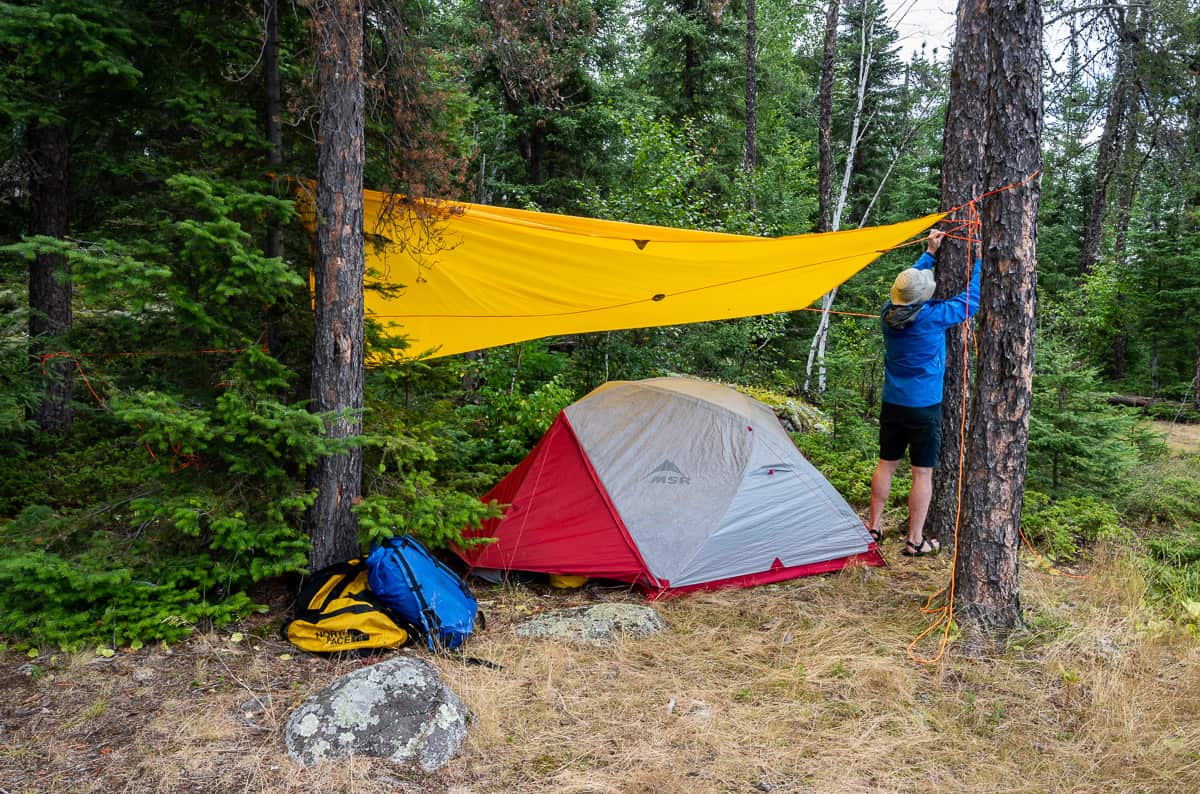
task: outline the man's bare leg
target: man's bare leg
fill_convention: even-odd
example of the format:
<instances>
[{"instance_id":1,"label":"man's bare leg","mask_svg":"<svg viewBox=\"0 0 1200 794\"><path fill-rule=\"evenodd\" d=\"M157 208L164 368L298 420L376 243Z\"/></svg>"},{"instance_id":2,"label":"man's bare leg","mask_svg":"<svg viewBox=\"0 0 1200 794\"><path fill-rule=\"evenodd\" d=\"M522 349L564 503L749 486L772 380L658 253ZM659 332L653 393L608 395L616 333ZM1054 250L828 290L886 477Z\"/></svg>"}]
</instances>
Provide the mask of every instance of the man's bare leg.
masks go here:
<instances>
[{"instance_id":1,"label":"man's bare leg","mask_svg":"<svg viewBox=\"0 0 1200 794\"><path fill-rule=\"evenodd\" d=\"M909 509L909 521L908 540L914 546L920 546L923 541L923 530L931 500L932 488L932 468L912 466L912 483L908 501Z\"/></svg>"},{"instance_id":2,"label":"man's bare leg","mask_svg":"<svg viewBox=\"0 0 1200 794\"><path fill-rule=\"evenodd\" d=\"M881 460L879 462L872 478L870 508L868 529L878 533L882 536L881 519L889 495L893 476L899 464L899 460L893 461Z\"/></svg>"}]
</instances>

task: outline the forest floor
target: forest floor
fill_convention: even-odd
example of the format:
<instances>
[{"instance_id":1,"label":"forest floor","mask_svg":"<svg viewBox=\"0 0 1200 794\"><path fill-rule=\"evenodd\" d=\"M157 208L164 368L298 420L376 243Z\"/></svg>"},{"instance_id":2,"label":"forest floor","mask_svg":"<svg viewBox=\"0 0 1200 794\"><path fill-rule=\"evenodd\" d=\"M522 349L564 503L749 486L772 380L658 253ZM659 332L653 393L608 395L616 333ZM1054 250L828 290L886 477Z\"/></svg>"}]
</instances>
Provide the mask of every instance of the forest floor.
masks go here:
<instances>
[{"instance_id":1,"label":"forest floor","mask_svg":"<svg viewBox=\"0 0 1200 794\"><path fill-rule=\"evenodd\" d=\"M441 658L430 659L474 714L462 753L436 775L378 760L349 759L304 770L289 759L281 733L287 716L304 698L365 661L325 659L303 654L276 638L288 601L282 592L263 594L271 613L171 646L97 654L0 654L0 792L720 792L1103 792L1200 791L1200 641L1144 607L1144 583L1135 561L1120 548L1093 548L1084 579L1054 577L1026 559L1020 579L1026 627L1000 655L970 659L955 642L937 665L912 662L905 649L927 623L919 608L947 580L951 559L907 560L893 531L884 543L891 568L859 569L777 585L692 595L656 605L671 630L602 649L515 637L510 626L536 612L596 600L639 600L628 592L479 588L489 627L470 643L470 653L503 665L493 670ZM937 643L925 641L917 650L932 656Z\"/></svg>"}]
</instances>

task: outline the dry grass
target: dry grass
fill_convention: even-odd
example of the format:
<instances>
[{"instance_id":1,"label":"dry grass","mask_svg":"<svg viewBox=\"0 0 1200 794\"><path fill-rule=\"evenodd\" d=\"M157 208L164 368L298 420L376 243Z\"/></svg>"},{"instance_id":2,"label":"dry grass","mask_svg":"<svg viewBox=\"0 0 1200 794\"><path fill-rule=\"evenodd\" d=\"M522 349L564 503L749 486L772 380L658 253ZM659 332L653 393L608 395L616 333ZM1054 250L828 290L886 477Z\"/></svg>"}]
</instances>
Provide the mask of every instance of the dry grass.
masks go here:
<instances>
[{"instance_id":1,"label":"dry grass","mask_svg":"<svg viewBox=\"0 0 1200 794\"><path fill-rule=\"evenodd\" d=\"M0 665L0 788L4 791L170 791L712 792L1011 791L1017 792L1200 791L1200 644L1160 624L1141 605L1141 577L1121 553L1101 552L1088 580L1070 581L1029 570L1023 573L1023 601L1030 626L999 659L966 659L953 650L940 666L910 663L904 649L925 623L917 608L944 580L949 560L898 562L888 570L859 570L782 585L697 595L657 605L672 631L602 649L514 637L508 627L532 612L586 601L586 594L539 594L520 589L480 591L489 612L489 629L471 645L471 653L504 665L497 671L437 658L442 674L475 714L463 754L436 776L379 761L355 759L303 771L288 759L280 734L287 715L305 696L360 663L294 655L277 640L250 637L234 645L227 635L201 637L170 652L119 653L112 661L80 656L40 662L33 678L24 658L9 654Z\"/></svg>"},{"instance_id":2,"label":"dry grass","mask_svg":"<svg viewBox=\"0 0 1200 794\"><path fill-rule=\"evenodd\" d=\"M1182 456L1200 454L1200 424L1189 424L1174 422L1154 421L1154 426L1166 435L1165 439L1171 454Z\"/></svg>"}]
</instances>

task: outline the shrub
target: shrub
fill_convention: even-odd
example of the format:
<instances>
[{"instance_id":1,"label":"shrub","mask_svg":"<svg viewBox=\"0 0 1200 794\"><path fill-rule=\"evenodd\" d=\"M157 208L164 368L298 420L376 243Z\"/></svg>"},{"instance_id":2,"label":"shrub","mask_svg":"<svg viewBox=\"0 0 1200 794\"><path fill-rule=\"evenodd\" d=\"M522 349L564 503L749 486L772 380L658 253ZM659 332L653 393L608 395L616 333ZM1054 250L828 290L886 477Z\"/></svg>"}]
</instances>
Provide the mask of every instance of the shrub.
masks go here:
<instances>
[{"instance_id":1,"label":"shrub","mask_svg":"<svg viewBox=\"0 0 1200 794\"><path fill-rule=\"evenodd\" d=\"M869 505L871 481L877 461L875 454L866 455L859 449L841 447L832 436L816 433L793 435L799 450L821 473L848 502L858 507ZM890 504L902 504L907 500L908 488L898 477L894 482Z\"/></svg>"},{"instance_id":2,"label":"shrub","mask_svg":"<svg viewBox=\"0 0 1200 794\"><path fill-rule=\"evenodd\" d=\"M1070 560L1077 556L1082 546L1104 539L1128 538L1130 534L1120 526L1119 514L1112 505L1093 496L1077 497L1055 501L1046 495L1036 491L1026 491L1022 511L1022 529L1028 541L1055 559Z\"/></svg>"},{"instance_id":3,"label":"shrub","mask_svg":"<svg viewBox=\"0 0 1200 794\"><path fill-rule=\"evenodd\" d=\"M1159 462L1139 468L1133 476L1124 480L1117 504L1130 521L1144 524L1178 526L1200 522L1200 468L1195 461L1175 459Z\"/></svg>"}]
</instances>

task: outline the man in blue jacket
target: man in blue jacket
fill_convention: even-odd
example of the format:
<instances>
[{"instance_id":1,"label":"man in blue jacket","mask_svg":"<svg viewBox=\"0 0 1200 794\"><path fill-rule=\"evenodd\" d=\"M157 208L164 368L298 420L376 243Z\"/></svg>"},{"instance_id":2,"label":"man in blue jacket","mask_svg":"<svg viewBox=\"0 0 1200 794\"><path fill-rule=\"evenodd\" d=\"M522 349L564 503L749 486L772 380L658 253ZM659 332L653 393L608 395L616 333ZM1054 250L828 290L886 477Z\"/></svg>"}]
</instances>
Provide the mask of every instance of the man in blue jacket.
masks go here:
<instances>
[{"instance_id":1,"label":"man in blue jacket","mask_svg":"<svg viewBox=\"0 0 1200 794\"><path fill-rule=\"evenodd\" d=\"M967 290L947 300L931 300L936 285L933 270L944 233L936 230L929 234L926 251L912 267L899 274L891 288L891 300L882 308L881 319L885 350L885 370L880 421L880 459L872 479L869 530L876 543L882 540L881 517L890 492L892 478L907 448L912 468L908 534L903 552L906 556L922 556L940 551L939 541L922 536L932 492L932 473L939 460L941 441L941 406L946 354L945 331L975 314L979 307L980 263L977 259Z\"/></svg>"}]
</instances>

